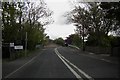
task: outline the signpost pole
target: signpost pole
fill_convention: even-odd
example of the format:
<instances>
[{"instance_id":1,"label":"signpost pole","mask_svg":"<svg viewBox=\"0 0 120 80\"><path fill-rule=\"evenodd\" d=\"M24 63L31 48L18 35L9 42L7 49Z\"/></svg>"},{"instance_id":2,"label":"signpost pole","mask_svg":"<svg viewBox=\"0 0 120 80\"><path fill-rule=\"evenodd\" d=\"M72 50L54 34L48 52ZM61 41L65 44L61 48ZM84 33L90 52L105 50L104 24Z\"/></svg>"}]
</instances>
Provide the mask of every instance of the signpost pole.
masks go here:
<instances>
[{"instance_id":1,"label":"signpost pole","mask_svg":"<svg viewBox=\"0 0 120 80\"><path fill-rule=\"evenodd\" d=\"M14 43L10 43L9 46L10 58L11 61L12 59L12 51L14 47Z\"/></svg>"},{"instance_id":2,"label":"signpost pole","mask_svg":"<svg viewBox=\"0 0 120 80\"><path fill-rule=\"evenodd\" d=\"M27 54L27 33L26 31L26 35L25 44L25 57Z\"/></svg>"},{"instance_id":3,"label":"signpost pole","mask_svg":"<svg viewBox=\"0 0 120 80\"><path fill-rule=\"evenodd\" d=\"M10 60L12 60L11 49L10 45L9 47L10 56Z\"/></svg>"},{"instance_id":4,"label":"signpost pole","mask_svg":"<svg viewBox=\"0 0 120 80\"><path fill-rule=\"evenodd\" d=\"M82 34L83 38L83 51L85 51L85 47L84 36L84 24L83 27L83 36Z\"/></svg>"}]
</instances>

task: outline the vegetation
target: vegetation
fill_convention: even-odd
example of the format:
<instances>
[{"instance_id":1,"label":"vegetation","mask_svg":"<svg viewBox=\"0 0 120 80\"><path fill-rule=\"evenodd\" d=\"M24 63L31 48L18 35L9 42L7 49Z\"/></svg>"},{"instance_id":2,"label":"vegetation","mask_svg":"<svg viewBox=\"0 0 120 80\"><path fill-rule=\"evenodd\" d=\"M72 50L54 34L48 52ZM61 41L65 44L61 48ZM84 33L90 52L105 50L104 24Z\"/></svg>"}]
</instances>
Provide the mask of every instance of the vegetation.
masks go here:
<instances>
[{"instance_id":1,"label":"vegetation","mask_svg":"<svg viewBox=\"0 0 120 80\"><path fill-rule=\"evenodd\" d=\"M78 47L82 47L82 40L78 34L71 34L71 36L70 34L68 38L67 36L66 42L69 38L71 41L71 43L69 43Z\"/></svg>"},{"instance_id":2,"label":"vegetation","mask_svg":"<svg viewBox=\"0 0 120 80\"><path fill-rule=\"evenodd\" d=\"M60 38L55 39L53 42L59 45L64 46L64 42L65 43L63 39L63 38L60 37Z\"/></svg>"},{"instance_id":3,"label":"vegetation","mask_svg":"<svg viewBox=\"0 0 120 80\"><path fill-rule=\"evenodd\" d=\"M84 43L85 39L83 38L87 37L87 45L96 46L110 46L111 44L111 39L108 35L109 32L113 32L113 31L115 32L120 29L119 23L119 19L118 18L110 17L107 18L106 16L114 14L115 13L109 14L107 13L110 13L104 10L106 9L101 8L101 4L103 3L78 3L74 8L74 9L66 14L66 15L68 19L68 21L66 22L74 23L76 27L77 25L77 30L76 30L79 35L81 38L83 42L83 48L85 44ZM116 13L117 16L119 12L118 10L117 10L119 6L117 5L116 6L118 7L114 8ZM84 7L82 6L81 8L81 4L85 5L84 6ZM110 7L109 10L111 9ZM116 3L118 4L120 3ZM107 7L107 4L106 5Z\"/></svg>"},{"instance_id":4,"label":"vegetation","mask_svg":"<svg viewBox=\"0 0 120 80\"><path fill-rule=\"evenodd\" d=\"M40 0L40 2L36 2L39 4L37 5L36 6L35 2L2 2L2 20L3 24L2 29L3 30L2 33L3 43L15 43L15 45L24 45L25 47L26 34L27 32L27 39L28 45L27 43L27 48L30 50L35 48L36 44L42 44L40 45L44 44L44 42L46 38L46 34L44 33L45 29L44 30L43 26L49 24L50 22L51 21L47 21L43 19L48 19L52 15L52 11L49 10L46 5L43 1L44 0Z\"/></svg>"},{"instance_id":5,"label":"vegetation","mask_svg":"<svg viewBox=\"0 0 120 80\"><path fill-rule=\"evenodd\" d=\"M52 19L51 17L52 13L47 7L47 6L43 0L38 0L40 1L36 3L38 4L37 6L35 2L2 2L2 18L1 16L2 22L2 36L3 42L2 40L3 47L3 51L1 51L5 54L3 54L3 58L6 57L4 58L10 57L10 59L15 59L19 57L28 55L27 53L32 50L35 50L36 46L40 46L45 45L47 41L47 37L45 33L44 34L45 30L44 26L50 23L51 23ZM12 52L11 49L9 46L10 43L14 43L15 46L19 45L23 45L24 50L18 50L12 49ZM27 52L23 51L25 50L25 46L27 49ZM5 56L8 55L10 56ZM7 47L6 45L7 43ZM27 44L26 43L27 41ZM27 47L26 46L27 45Z\"/></svg>"},{"instance_id":6,"label":"vegetation","mask_svg":"<svg viewBox=\"0 0 120 80\"><path fill-rule=\"evenodd\" d=\"M106 13L106 17L104 18L110 19L114 19L118 21L117 24L116 28L117 27L119 27L119 28L115 31L116 35L120 36L120 29L119 24L120 26L120 19L119 15L120 11L120 5L119 7L120 3L120 2L111 2L113 3L108 2L104 2L103 4L103 1L100 5L100 6L104 11Z\"/></svg>"}]
</instances>

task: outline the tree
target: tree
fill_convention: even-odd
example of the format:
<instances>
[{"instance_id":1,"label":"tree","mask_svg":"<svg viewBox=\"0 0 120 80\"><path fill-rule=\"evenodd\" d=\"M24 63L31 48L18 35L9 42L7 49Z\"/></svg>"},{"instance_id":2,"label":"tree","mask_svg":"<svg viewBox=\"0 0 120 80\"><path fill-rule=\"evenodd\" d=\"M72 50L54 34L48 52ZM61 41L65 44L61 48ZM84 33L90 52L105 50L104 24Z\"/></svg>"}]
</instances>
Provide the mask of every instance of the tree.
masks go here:
<instances>
[{"instance_id":1,"label":"tree","mask_svg":"<svg viewBox=\"0 0 120 80\"><path fill-rule=\"evenodd\" d=\"M116 28L117 28L115 32L116 32L117 35L120 35L120 19L119 15L120 11L120 2L101 2L100 6L104 11L106 15L105 18L109 19L113 19L117 20L116 25L117 23Z\"/></svg>"},{"instance_id":2,"label":"tree","mask_svg":"<svg viewBox=\"0 0 120 80\"><path fill-rule=\"evenodd\" d=\"M18 28L17 26L16 28L17 23L16 22L16 17L17 19L16 15L17 17L16 11L17 13L16 8L16 6L14 2L12 3L6 2L4 3L3 1L2 6L2 11L3 9L2 14L3 28L3 36L4 42L14 42L14 40L18 37L16 37L18 34L18 30L17 32Z\"/></svg>"},{"instance_id":3,"label":"tree","mask_svg":"<svg viewBox=\"0 0 120 80\"><path fill-rule=\"evenodd\" d=\"M25 31L28 32L28 40L29 44L27 45L32 46L28 48L32 48L36 46L35 45L39 43L40 44L41 43L42 44L46 41L44 41L46 34L45 36L44 32L45 28L44 30L43 26L48 24L50 22L45 22L45 24L43 20L40 19L47 18L52 15L52 11L51 11L47 8L45 3L41 0L41 1L37 7L34 3L28 3L30 2L27 3L29 10L28 8L28 13L25 14L27 14L26 17L28 18L25 19L27 26L28 24L28 30L26 27Z\"/></svg>"},{"instance_id":4,"label":"tree","mask_svg":"<svg viewBox=\"0 0 120 80\"><path fill-rule=\"evenodd\" d=\"M109 35L107 34L111 31L119 29L115 26L117 22L117 21L113 19L109 19L105 18L106 14L104 12L102 8L100 8L100 3L87 3L83 5L86 7L81 7L80 4L81 6L81 2L79 5L75 6L75 7L68 15L67 13L68 17L68 20L71 22L75 23L76 27L77 25L77 30L80 32L77 32L81 35L82 32L83 43L84 41L84 37L87 36L92 38L89 38L88 39L89 42L89 39L93 40L93 42L96 41L96 45L101 45L103 41L102 42L103 38L104 37ZM83 46L84 48L84 43Z\"/></svg>"},{"instance_id":5,"label":"tree","mask_svg":"<svg viewBox=\"0 0 120 80\"><path fill-rule=\"evenodd\" d=\"M82 41L81 37L77 34L70 34L72 35L68 35L70 36L66 38L69 39L71 39L71 44L79 47L82 47Z\"/></svg>"},{"instance_id":6,"label":"tree","mask_svg":"<svg viewBox=\"0 0 120 80\"><path fill-rule=\"evenodd\" d=\"M62 46L64 45L64 41L63 38L60 37L60 38L55 39L54 42L59 45L63 45Z\"/></svg>"},{"instance_id":7,"label":"tree","mask_svg":"<svg viewBox=\"0 0 120 80\"><path fill-rule=\"evenodd\" d=\"M49 24L50 22L51 21L47 21L45 20L44 22L44 18L48 18L52 15L52 11L49 10L43 0L41 0L37 3L40 5L36 5L35 2L2 2L2 11L3 9L2 13L3 29L3 33L2 33L4 41L3 42L7 43L14 42L16 45L20 40L20 43L18 44L25 45L25 40L26 36L25 35L27 31L28 35L28 49L32 49L35 48L36 43L37 44L42 44L44 43L44 39L46 35L45 36L44 30L45 32L45 28L43 28L43 26Z\"/></svg>"}]
</instances>

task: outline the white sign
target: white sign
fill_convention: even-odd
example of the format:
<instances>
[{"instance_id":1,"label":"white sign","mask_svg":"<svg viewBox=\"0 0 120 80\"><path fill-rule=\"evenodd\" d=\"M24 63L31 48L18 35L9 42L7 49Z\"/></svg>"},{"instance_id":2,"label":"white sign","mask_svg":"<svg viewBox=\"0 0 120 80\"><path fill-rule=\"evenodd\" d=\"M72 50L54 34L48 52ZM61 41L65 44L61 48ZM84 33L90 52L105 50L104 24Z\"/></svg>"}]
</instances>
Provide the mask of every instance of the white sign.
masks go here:
<instances>
[{"instance_id":1,"label":"white sign","mask_svg":"<svg viewBox=\"0 0 120 80\"><path fill-rule=\"evenodd\" d=\"M17 46L14 46L14 49L23 49L23 46L19 46L21 45Z\"/></svg>"},{"instance_id":2,"label":"white sign","mask_svg":"<svg viewBox=\"0 0 120 80\"><path fill-rule=\"evenodd\" d=\"M14 43L10 43L10 47L14 47Z\"/></svg>"}]
</instances>

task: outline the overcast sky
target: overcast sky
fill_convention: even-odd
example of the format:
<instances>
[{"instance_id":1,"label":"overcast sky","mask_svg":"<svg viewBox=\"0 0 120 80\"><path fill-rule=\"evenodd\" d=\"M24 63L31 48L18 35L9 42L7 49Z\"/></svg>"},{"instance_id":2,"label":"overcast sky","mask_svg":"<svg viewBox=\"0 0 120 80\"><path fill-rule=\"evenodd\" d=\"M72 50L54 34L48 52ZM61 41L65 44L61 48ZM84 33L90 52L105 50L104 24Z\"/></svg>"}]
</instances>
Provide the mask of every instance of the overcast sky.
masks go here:
<instances>
[{"instance_id":1,"label":"overcast sky","mask_svg":"<svg viewBox=\"0 0 120 80\"><path fill-rule=\"evenodd\" d=\"M55 39L61 37L64 39L70 35L70 34L74 34L75 32L76 27L74 26L72 25L74 24L65 24L65 20L66 18L62 16L66 13L65 12L72 10L70 9L74 9L72 8L74 7L73 2L76 6L77 2L77 1L81 1L83 0L44 0L47 5L48 8L53 11L54 14L52 15L54 22L55 23L45 26L45 29L46 27L45 34L46 32L49 37L50 35L50 39ZM98 0L104 2L105 1L105 2L109 1L107 2L111 1L114 2L112 0ZM92 2L97 1L95 0L91 0L91 3ZM85 6L81 4L81 7ZM89 1L90 1L90 0L87 0ZM119 0L115 0L117 1Z\"/></svg>"},{"instance_id":2,"label":"overcast sky","mask_svg":"<svg viewBox=\"0 0 120 80\"><path fill-rule=\"evenodd\" d=\"M45 25L46 29L45 34L46 32L48 36L49 35L51 39L55 39L59 37L61 37L65 39L65 37L66 37L71 34L75 33L74 29L75 31L75 26L74 26L71 24L65 24L64 21L65 23L65 18L63 16L65 12L71 10L71 7L73 6L70 6L71 2L70 4L70 0L45 0L46 3L49 9L53 11L54 14L52 16L54 20L54 23L46 26Z\"/></svg>"}]
</instances>

